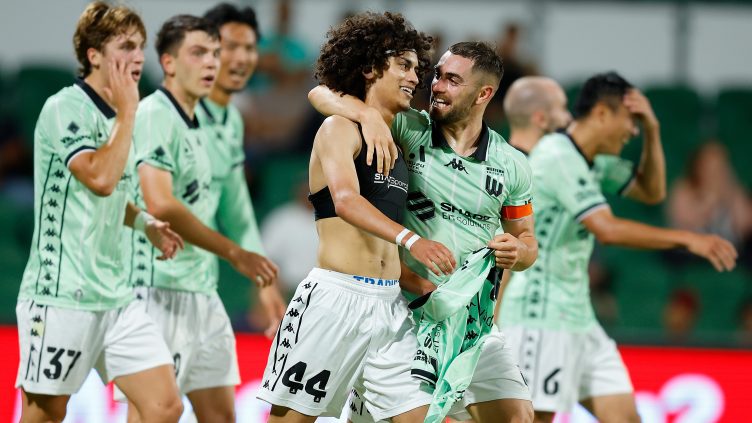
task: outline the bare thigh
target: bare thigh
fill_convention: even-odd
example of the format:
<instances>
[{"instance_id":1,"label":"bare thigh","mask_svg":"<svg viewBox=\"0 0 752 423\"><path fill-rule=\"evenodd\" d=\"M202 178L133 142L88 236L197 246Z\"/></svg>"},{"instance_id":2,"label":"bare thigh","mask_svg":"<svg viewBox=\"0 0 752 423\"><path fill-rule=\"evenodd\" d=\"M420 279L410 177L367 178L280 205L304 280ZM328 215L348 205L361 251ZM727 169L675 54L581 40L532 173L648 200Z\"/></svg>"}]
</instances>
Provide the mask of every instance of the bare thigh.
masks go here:
<instances>
[{"instance_id":1,"label":"bare thigh","mask_svg":"<svg viewBox=\"0 0 752 423\"><path fill-rule=\"evenodd\" d=\"M506 422L513 423L529 423L533 421L533 413L532 404L530 401L518 399L499 399L501 400L486 401L469 405L467 409L473 420L478 423Z\"/></svg>"},{"instance_id":2,"label":"bare thigh","mask_svg":"<svg viewBox=\"0 0 752 423\"><path fill-rule=\"evenodd\" d=\"M588 398L581 401L581 404L587 409L602 423L637 423L641 422L640 416L637 412L635 400L633 394L617 394L615 395L607 395Z\"/></svg>"}]
</instances>

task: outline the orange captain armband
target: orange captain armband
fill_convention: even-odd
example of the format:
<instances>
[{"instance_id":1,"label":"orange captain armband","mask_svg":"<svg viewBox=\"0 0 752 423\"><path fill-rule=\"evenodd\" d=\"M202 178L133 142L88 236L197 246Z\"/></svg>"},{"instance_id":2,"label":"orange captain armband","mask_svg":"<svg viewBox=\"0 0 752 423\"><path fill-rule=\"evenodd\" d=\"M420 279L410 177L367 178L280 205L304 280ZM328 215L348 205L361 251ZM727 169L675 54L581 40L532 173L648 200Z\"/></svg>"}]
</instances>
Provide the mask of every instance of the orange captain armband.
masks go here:
<instances>
[{"instance_id":1,"label":"orange captain armband","mask_svg":"<svg viewBox=\"0 0 752 423\"><path fill-rule=\"evenodd\" d=\"M528 202L527 204L516 206L503 206L501 210L501 218L504 220L511 220L520 219L529 216L533 214L532 203Z\"/></svg>"}]
</instances>

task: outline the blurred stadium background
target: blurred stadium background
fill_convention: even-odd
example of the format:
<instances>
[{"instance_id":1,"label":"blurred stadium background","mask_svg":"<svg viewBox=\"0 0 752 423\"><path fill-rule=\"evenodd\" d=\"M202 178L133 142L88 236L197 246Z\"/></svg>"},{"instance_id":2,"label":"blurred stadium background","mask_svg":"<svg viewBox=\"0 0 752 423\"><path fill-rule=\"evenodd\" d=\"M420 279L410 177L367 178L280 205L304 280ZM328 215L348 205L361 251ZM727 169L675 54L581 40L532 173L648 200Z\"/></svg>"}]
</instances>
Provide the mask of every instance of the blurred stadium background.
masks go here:
<instances>
[{"instance_id":1,"label":"blurred stadium background","mask_svg":"<svg viewBox=\"0 0 752 423\"><path fill-rule=\"evenodd\" d=\"M281 206L298 202L300 184L304 181L311 142L320 119L307 102L306 93L314 84L311 67L328 28L347 14L364 10L403 12L417 28L437 36L437 57L453 42L477 38L497 43L505 61L507 86L517 76L534 73L552 76L565 86L571 105L582 82L591 74L606 70L618 71L647 94L660 121L667 162L669 190L686 175L692 153L707 140L716 140L728 151L728 169L739 183L740 212L747 220L729 229L744 254L736 271L718 274L707 264L678 253L655 253L608 247L597 248L592 268L592 294L597 313L610 335L630 345L675 346L743 349L752 347L752 290L751 229L752 151L752 1L685 1L423 0L260 0L240 2L256 8L262 31L260 67L246 91L236 99L246 121L246 166L259 222L278 225L285 219L268 219ZM76 69L71 40L75 23L87 0L3 0L0 16L0 93L0 324L14 325L16 295L27 257L33 227L32 154L34 124L45 99L72 81ZM203 0L132 0L127 3L140 11L149 32L146 71L141 84L142 94L149 94L162 77L153 47L155 32L163 20L177 13L201 14L213 3ZM260 326L248 282L223 265L220 293L237 330L252 331ZM657 206L644 206L612 198L615 214L657 225L676 224L667 203ZM487 114L487 123L503 133L507 132L499 97ZM630 142L623 155L639 161L640 141ZM311 244L299 240L295 228L283 233L291 244ZM302 251L299 262L308 263L311 249ZM427 90L423 99L416 99L414 106L426 104ZM706 229L728 229L709 222Z\"/></svg>"}]
</instances>

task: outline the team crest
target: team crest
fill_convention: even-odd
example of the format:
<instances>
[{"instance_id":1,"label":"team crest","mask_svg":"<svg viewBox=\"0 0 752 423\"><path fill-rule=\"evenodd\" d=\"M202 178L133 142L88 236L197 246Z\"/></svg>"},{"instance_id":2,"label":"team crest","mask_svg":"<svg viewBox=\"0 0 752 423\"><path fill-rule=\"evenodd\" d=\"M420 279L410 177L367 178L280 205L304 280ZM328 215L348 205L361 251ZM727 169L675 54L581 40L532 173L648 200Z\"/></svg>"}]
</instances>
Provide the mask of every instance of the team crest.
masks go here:
<instances>
[{"instance_id":1,"label":"team crest","mask_svg":"<svg viewBox=\"0 0 752 423\"><path fill-rule=\"evenodd\" d=\"M487 167L486 169L485 190L489 195L497 197L501 195L503 191L504 177L504 172L502 169L498 169Z\"/></svg>"}]
</instances>

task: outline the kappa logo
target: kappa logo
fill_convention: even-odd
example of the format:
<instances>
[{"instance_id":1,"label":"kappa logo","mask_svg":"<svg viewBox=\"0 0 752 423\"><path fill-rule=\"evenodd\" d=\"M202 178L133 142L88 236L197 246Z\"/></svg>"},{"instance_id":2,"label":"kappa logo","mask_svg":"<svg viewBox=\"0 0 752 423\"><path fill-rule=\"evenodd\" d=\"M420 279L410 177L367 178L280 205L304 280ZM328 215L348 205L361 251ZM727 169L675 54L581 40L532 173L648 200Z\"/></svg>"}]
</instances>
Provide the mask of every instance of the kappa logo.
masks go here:
<instances>
[{"instance_id":1,"label":"kappa logo","mask_svg":"<svg viewBox=\"0 0 752 423\"><path fill-rule=\"evenodd\" d=\"M503 190L503 182L495 178L490 175L486 175L485 186L486 191L489 195L497 197L502 194Z\"/></svg>"},{"instance_id":2,"label":"kappa logo","mask_svg":"<svg viewBox=\"0 0 752 423\"><path fill-rule=\"evenodd\" d=\"M448 167L450 167L458 171L462 171L468 174L467 170L461 160L455 158L443 166Z\"/></svg>"}]
</instances>

